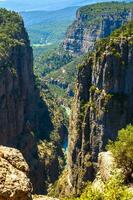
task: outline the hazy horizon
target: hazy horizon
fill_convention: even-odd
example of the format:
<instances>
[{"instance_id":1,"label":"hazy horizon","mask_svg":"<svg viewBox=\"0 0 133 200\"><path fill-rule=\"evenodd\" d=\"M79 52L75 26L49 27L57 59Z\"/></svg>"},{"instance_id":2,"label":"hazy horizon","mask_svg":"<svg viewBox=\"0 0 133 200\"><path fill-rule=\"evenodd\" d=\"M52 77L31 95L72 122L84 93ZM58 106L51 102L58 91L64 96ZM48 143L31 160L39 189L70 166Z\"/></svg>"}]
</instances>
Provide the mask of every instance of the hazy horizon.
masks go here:
<instances>
[{"instance_id":1,"label":"hazy horizon","mask_svg":"<svg viewBox=\"0 0 133 200\"><path fill-rule=\"evenodd\" d=\"M93 3L106 1L107 2L112 1L110 0L58 0L58 3L57 0L45 0L45 3L44 0L37 0L39 1L33 0L29 1L25 0L0 0L0 7L2 8L6 8L11 10L20 11L27 11L40 10L44 10L49 11L62 9L68 7L76 6L80 6L89 4Z\"/></svg>"}]
</instances>

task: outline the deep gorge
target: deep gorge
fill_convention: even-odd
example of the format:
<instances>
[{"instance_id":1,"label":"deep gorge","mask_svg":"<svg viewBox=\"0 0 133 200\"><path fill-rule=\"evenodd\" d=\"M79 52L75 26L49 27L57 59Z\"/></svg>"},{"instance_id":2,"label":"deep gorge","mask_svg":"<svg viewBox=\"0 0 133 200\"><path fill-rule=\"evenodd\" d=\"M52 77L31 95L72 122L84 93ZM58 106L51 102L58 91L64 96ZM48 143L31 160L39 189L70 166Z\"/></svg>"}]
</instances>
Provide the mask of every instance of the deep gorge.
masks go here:
<instances>
[{"instance_id":1,"label":"deep gorge","mask_svg":"<svg viewBox=\"0 0 133 200\"><path fill-rule=\"evenodd\" d=\"M13 200L32 200L31 193L39 195L47 195L59 198L79 197L89 180L92 183L97 181L97 174L104 165L103 161L109 155L110 163L114 162L111 153L105 151L109 140L116 141L119 130L133 123L133 82L132 78L133 68L133 3L114 3L101 3L83 7L78 9L76 19L68 29L66 36L59 49L47 56L42 57L41 63L45 64L44 71L40 72L33 70L33 52L27 31L26 31L22 17L16 13L0 8L0 111L0 151L1 167L4 179L0 177L0 185L7 181L7 177L12 175L7 168L13 168L16 177L19 169L19 174L24 173L25 184L28 189L20 192L17 188L13 195ZM65 90L68 88L75 95L68 95L68 91L60 91L60 87L56 88L56 84L50 85L49 80L57 81L65 84ZM12 200L12 199L10 192L0 189L0 200ZM9 166L6 168L10 175L4 177L3 166ZM132 177L129 183L132 184ZM107 184L102 180L102 184Z\"/></svg>"}]
</instances>

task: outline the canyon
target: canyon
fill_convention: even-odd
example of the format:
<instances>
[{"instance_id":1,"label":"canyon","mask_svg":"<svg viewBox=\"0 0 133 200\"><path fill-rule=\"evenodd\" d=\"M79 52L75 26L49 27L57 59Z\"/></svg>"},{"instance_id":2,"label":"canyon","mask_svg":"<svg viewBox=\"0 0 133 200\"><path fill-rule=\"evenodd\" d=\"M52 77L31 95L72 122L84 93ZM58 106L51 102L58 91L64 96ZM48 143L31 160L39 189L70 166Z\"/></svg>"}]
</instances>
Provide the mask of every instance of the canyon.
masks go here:
<instances>
[{"instance_id":1,"label":"canyon","mask_svg":"<svg viewBox=\"0 0 133 200\"><path fill-rule=\"evenodd\" d=\"M77 19L68 29L65 40L62 44L63 52L57 53L58 57L54 54L55 61L58 65L54 70L60 70L65 65L72 62L69 69L74 66L76 82L74 92L72 90L71 100L66 98L67 103L71 106L71 110L69 122L64 117L66 113L57 107L64 108L65 106L60 99L59 103L50 92L46 82L43 80L37 80L33 71L33 54L28 35L21 16L14 12L8 11L5 9L0 9L0 112L0 166L1 170L0 175L0 200L8 200L54 199L51 197L41 195L47 194L57 199L61 197L75 197L80 196L88 181L99 184L96 178L100 172L101 179L109 179L111 172L106 169L107 166L112 168L113 156L111 152L104 152L109 140L116 141L119 130L133 123L133 82L132 78L133 68L133 3L112 3L96 4L80 8L77 12ZM66 89L72 84L74 89L74 79L68 84L57 79L50 78L51 84ZM52 59L48 57L48 63ZM53 66L49 64L51 71ZM78 61L75 65L74 59Z\"/></svg>"}]
</instances>

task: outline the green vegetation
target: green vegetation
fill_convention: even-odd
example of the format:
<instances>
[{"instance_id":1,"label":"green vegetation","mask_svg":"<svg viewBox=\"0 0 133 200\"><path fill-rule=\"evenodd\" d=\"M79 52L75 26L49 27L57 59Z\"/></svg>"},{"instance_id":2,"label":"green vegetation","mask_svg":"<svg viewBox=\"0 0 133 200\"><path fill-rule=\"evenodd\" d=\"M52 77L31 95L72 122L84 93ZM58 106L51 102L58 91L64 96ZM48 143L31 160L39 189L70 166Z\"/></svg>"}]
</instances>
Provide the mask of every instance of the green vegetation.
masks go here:
<instances>
[{"instance_id":1,"label":"green vegetation","mask_svg":"<svg viewBox=\"0 0 133 200\"><path fill-rule=\"evenodd\" d=\"M22 38L17 39L17 34L21 32L23 26L23 22L22 19L17 13L8 11L5 9L0 9L0 57L2 57L4 58L8 56L10 48L11 48L17 45L21 45L25 42L24 41L20 39Z\"/></svg>"},{"instance_id":2,"label":"green vegetation","mask_svg":"<svg viewBox=\"0 0 133 200\"><path fill-rule=\"evenodd\" d=\"M41 45L35 46L37 45L32 45L34 58L36 61L40 55L41 57L41 55L46 53L47 55L48 52L52 52L53 50L58 48L58 44L50 44L48 45L44 44L46 45Z\"/></svg>"},{"instance_id":3,"label":"green vegetation","mask_svg":"<svg viewBox=\"0 0 133 200\"><path fill-rule=\"evenodd\" d=\"M89 55L87 54L82 57L74 59L71 54L68 52L64 51L62 47L57 48L51 45L44 47L45 46L40 47L34 46L34 50L35 60L34 64L35 74L39 75L40 76L41 75L42 80L46 81L49 85L49 89L55 93L57 92L58 95L64 99L65 93L62 88L60 88L57 86L51 84L50 79L57 80L62 83L66 83L70 85L73 91L74 89L74 83L76 78L77 72L78 71L76 67L77 65L79 70L82 70L83 66L90 65L94 66L97 61L101 63L102 61L103 63L104 54L106 47L107 43L109 46L108 51L117 59L118 59L121 64L122 67L125 66L125 62L121 59L120 53L117 47L117 41L119 44L119 39L121 38L121 34L124 38L130 31L130 35L132 35L132 31L131 30L132 28L131 21L128 29L127 26L126 26L116 31L109 37L105 39L103 39L97 42L96 48L96 52L90 53ZM99 18L108 13L112 14L112 17L116 18L119 15L117 14L121 15L126 16L129 10L133 7L133 3L125 4L127 3L121 3L113 2L111 3L100 3L83 7L79 9L79 12L84 15L82 16L84 17L86 22L89 20L91 22L97 18ZM45 53L43 53L38 56L38 52L40 53L41 51L45 51ZM48 48L52 49L51 50L47 52ZM96 93L100 92L97 89ZM124 12L124 15L120 14ZM39 47L39 52L38 50Z\"/></svg>"},{"instance_id":4,"label":"green vegetation","mask_svg":"<svg viewBox=\"0 0 133 200\"><path fill-rule=\"evenodd\" d=\"M68 19L69 20L59 22L55 21L48 23L49 22L45 22L38 24L33 24L32 26L28 27L27 28L31 41L31 42L33 45L38 44L44 44L48 45L49 43L52 44L57 44L61 43L64 38L65 34L66 31L68 26L70 25L72 21Z\"/></svg>"},{"instance_id":5,"label":"green vegetation","mask_svg":"<svg viewBox=\"0 0 133 200\"><path fill-rule=\"evenodd\" d=\"M99 188L95 188L91 182L89 182L87 186L79 198L67 198L64 200L132 200L133 196L132 192L130 191L128 187L124 185L122 175L119 174L118 176L118 174L113 176L105 183L104 184L103 188L102 189L102 184L100 190Z\"/></svg>"},{"instance_id":6,"label":"green vegetation","mask_svg":"<svg viewBox=\"0 0 133 200\"><path fill-rule=\"evenodd\" d=\"M76 77L77 73L77 69L76 66L79 61L80 58L76 59L73 58L72 55L67 52L66 52L61 49L56 49L53 51L47 52L37 57L35 60L34 70L36 75L41 77L41 80L46 83L50 91L56 99L63 102L65 106L69 107L70 106L71 98L68 96L67 91L67 87L69 84L69 88L72 92L74 89L74 84ZM52 85L51 80L55 80L54 81L58 80L58 82L66 85L66 88L62 89L64 88L59 87L59 85L53 84Z\"/></svg>"},{"instance_id":7,"label":"green vegetation","mask_svg":"<svg viewBox=\"0 0 133 200\"><path fill-rule=\"evenodd\" d=\"M131 44L133 44L133 20L131 21L130 21L126 24L124 25L120 28L114 31L109 37L102 39L98 41L97 40L96 47L96 52L98 57L102 57L104 51L105 51L107 45L108 43L108 51L110 51L117 59L120 58L120 52L118 52L117 45L120 41L122 37L124 41L125 40L129 40L127 41ZM123 66L124 63L121 61Z\"/></svg>"},{"instance_id":8,"label":"green vegetation","mask_svg":"<svg viewBox=\"0 0 133 200\"><path fill-rule=\"evenodd\" d=\"M67 138L68 130L67 132L68 122L68 116L66 112L65 107L61 106L60 105L60 104L63 105L60 98L60 94L57 93L56 88L52 87L51 89L50 85L46 86L44 82L44 85L42 89L41 90L41 95L43 99L46 103L48 107L51 119L54 127L53 126L53 130L50 135L51 140L54 144L63 146L65 148L64 144L67 143ZM57 96L54 95L58 95L58 99Z\"/></svg>"},{"instance_id":9,"label":"green vegetation","mask_svg":"<svg viewBox=\"0 0 133 200\"><path fill-rule=\"evenodd\" d=\"M121 175L117 176L116 175L112 177L104 184L104 188L103 191L101 191L93 187L92 183L89 183L85 190L82 194L80 198L77 198L77 200L79 199L80 200L131 200L133 196L129 191L127 187L125 186L124 186L122 177Z\"/></svg>"},{"instance_id":10,"label":"green vegetation","mask_svg":"<svg viewBox=\"0 0 133 200\"><path fill-rule=\"evenodd\" d=\"M43 76L51 72L52 71L59 69L59 68L68 63L71 61L72 61L72 57L69 53L57 48L58 49L55 49L51 51L47 52L43 54L42 54L35 59L34 65L35 73L38 74L42 73L43 75Z\"/></svg>"},{"instance_id":11,"label":"green vegetation","mask_svg":"<svg viewBox=\"0 0 133 200\"><path fill-rule=\"evenodd\" d=\"M28 38L24 38L21 33L24 32L23 27L23 21L21 17L16 13L14 12L8 11L5 9L0 9L0 59L2 60L2 64L0 68L0 74L2 73L4 69L8 68L13 75L14 76L16 76L16 70L13 65L11 60L9 60L9 57L12 49L17 46L21 46L25 44L25 39L27 39ZM28 37L26 33L24 37Z\"/></svg>"},{"instance_id":12,"label":"green vegetation","mask_svg":"<svg viewBox=\"0 0 133 200\"><path fill-rule=\"evenodd\" d=\"M33 48L34 56L35 57L44 52L44 53L49 51L54 50L54 48L59 46L59 45L62 41L64 39L67 28L72 22L74 20L77 7L69 7L71 8L66 8L61 10L53 11L32 11L22 12L20 13L24 19L25 25L28 32L31 43Z\"/></svg>"},{"instance_id":13,"label":"green vegetation","mask_svg":"<svg viewBox=\"0 0 133 200\"><path fill-rule=\"evenodd\" d=\"M125 175L126 179L126 180L131 182L133 178L133 126L129 125L128 125L126 129L123 129L119 131L117 140L114 142L110 142L108 146L108 148L113 154L116 160L116 162L119 168L123 168L122 169Z\"/></svg>"},{"instance_id":14,"label":"green vegetation","mask_svg":"<svg viewBox=\"0 0 133 200\"><path fill-rule=\"evenodd\" d=\"M45 69L45 71L47 70L46 76L43 76L41 77L42 81L45 81L49 89L49 90L57 100L63 102L64 106L68 107L68 108L72 107L69 105L71 105L72 97L68 95L69 91L72 93L74 92L74 84L76 80L77 72L77 64L84 58L80 57L78 58L72 58L71 57L72 61L65 65L62 65L64 61L61 59L60 59L57 61L58 65L58 67L53 68L51 67L48 73L48 68ZM53 80L57 80L60 82L58 83L63 83L67 85L69 87L67 88L62 88L58 86L60 85L53 84L51 83L51 79ZM67 57L67 54L66 55ZM51 56L52 58L52 55ZM59 67L60 66L62 67ZM56 68L58 69L55 69Z\"/></svg>"},{"instance_id":15,"label":"green vegetation","mask_svg":"<svg viewBox=\"0 0 133 200\"><path fill-rule=\"evenodd\" d=\"M23 12L19 13L23 16L25 23L26 27L28 31L31 42L33 45L36 44L46 44L50 43L55 44L60 44L60 43L63 39L68 26L71 24L74 19L77 7L69 7L71 8L67 8L55 11L31 11Z\"/></svg>"},{"instance_id":16,"label":"green vegetation","mask_svg":"<svg viewBox=\"0 0 133 200\"><path fill-rule=\"evenodd\" d=\"M65 65L61 66L62 67L56 70L51 71L48 75L46 75L45 79L47 80L51 78L60 80L61 82L65 82L72 85L72 87L74 83L76 78L77 72L77 64L80 62L81 58L81 57L74 59L73 57L73 61L72 61Z\"/></svg>"},{"instance_id":17,"label":"green vegetation","mask_svg":"<svg viewBox=\"0 0 133 200\"><path fill-rule=\"evenodd\" d=\"M91 25L97 23L99 23L102 19L102 18L108 14L112 15L113 18L117 18L119 19L122 14L125 14L125 17L130 10L133 9L133 3L127 3L121 2L123 3L117 2L110 2L108 3L99 3L87 6L85 6L79 9L80 14L83 15L84 19L85 21L86 19L86 24L90 26Z\"/></svg>"},{"instance_id":18,"label":"green vegetation","mask_svg":"<svg viewBox=\"0 0 133 200\"><path fill-rule=\"evenodd\" d=\"M119 131L117 140L115 142L111 142L107 145L107 149L111 151L115 159L116 167L117 165L117 170L112 171L112 174L108 180L104 181L103 182L100 178L99 180L100 181L100 186L97 185L96 182L89 182L79 198L67 198L64 200L131 200L133 199L133 195L132 186L130 189L130 184L126 184L128 183L132 183L133 173L133 127L132 125L128 125L124 130L124 128ZM125 183L125 179L126 177L126 181L128 180L129 181Z\"/></svg>"}]
</instances>

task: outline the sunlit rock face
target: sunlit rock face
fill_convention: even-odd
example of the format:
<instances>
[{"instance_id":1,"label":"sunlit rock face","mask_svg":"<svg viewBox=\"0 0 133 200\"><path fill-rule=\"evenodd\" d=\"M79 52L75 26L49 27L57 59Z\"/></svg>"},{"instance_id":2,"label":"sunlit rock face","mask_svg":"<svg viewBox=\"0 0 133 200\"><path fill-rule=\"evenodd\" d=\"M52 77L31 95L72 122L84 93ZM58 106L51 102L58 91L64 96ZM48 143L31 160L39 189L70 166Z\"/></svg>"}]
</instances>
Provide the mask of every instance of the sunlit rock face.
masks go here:
<instances>
[{"instance_id":1,"label":"sunlit rock face","mask_svg":"<svg viewBox=\"0 0 133 200\"><path fill-rule=\"evenodd\" d=\"M5 146L0 146L0 200L30 200L32 199L31 195L32 189L32 185L28 177L29 169L29 168L25 160L19 150L13 148L3 147Z\"/></svg>"},{"instance_id":2,"label":"sunlit rock face","mask_svg":"<svg viewBox=\"0 0 133 200\"><path fill-rule=\"evenodd\" d=\"M133 122L133 81L132 77L133 71L133 37L132 33L133 29L133 23L132 22L113 33L110 38L103 40L97 44L96 51L88 56L79 67L79 69L77 81L75 98L73 104L70 122L70 129L68 143L68 154L67 158L68 164L68 175L69 185L74 194L79 194L80 189L87 180L92 180L94 175L92 163L97 161L98 153L104 150L108 140L115 140L117 136L118 130Z\"/></svg>"},{"instance_id":3,"label":"sunlit rock face","mask_svg":"<svg viewBox=\"0 0 133 200\"><path fill-rule=\"evenodd\" d=\"M63 45L64 49L69 51L70 52L74 55L81 55L88 52L89 51L93 51L95 42L99 39L102 38L109 36L112 32L113 31L118 28L129 20L133 18L133 13L132 8L133 10L133 5L121 4L116 2L115 4L114 2L114 9L110 3L108 3L96 4L82 7L78 10L76 15L76 19L73 23L68 29L65 40L64 39Z\"/></svg>"}]
</instances>

